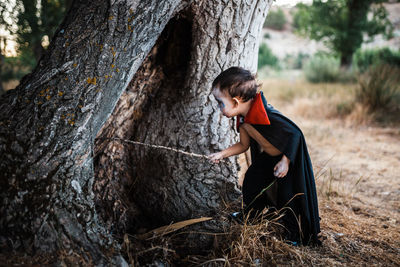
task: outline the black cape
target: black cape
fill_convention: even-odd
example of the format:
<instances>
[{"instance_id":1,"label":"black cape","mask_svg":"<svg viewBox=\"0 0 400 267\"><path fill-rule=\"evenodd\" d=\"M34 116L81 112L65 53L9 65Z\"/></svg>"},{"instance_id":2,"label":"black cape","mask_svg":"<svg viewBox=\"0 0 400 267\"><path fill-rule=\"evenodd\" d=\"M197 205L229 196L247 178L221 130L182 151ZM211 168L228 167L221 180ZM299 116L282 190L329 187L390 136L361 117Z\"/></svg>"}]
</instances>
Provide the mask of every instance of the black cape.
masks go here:
<instances>
[{"instance_id":1,"label":"black cape","mask_svg":"<svg viewBox=\"0 0 400 267\"><path fill-rule=\"evenodd\" d=\"M268 104L261 91L262 102L270 122L268 125L251 124L263 137L290 159L289 169L286 177L277 179L277 196L276 203L288 203L285 207L290 207L294 212L301 223L301 240L303 244L314 243L319 244L317 236L320 231L320 221L317 196L315 183L312 165L303 133L297 125L278 111ZM261 155L257 142L251 138L250 144L252 163ZM284 208L281 204L278 209Z\"/></svg>"}]
</instances>

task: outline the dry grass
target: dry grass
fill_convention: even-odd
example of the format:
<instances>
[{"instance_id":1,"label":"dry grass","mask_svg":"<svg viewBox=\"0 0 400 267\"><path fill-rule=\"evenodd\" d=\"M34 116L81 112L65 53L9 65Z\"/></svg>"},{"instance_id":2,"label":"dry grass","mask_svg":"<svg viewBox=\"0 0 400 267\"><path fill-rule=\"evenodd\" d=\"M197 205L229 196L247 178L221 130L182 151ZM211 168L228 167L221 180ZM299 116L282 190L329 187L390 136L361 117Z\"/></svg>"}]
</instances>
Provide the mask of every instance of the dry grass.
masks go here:
<instances>
[{"instance_id":1,"label":"dry grass","mask_svg":"<svg viewBox=\"0 0 400 267\"><path fill-rule=\"evenodd\" d=\"M316 84L310 83L301 78L293 80L287 80L280 78L271 78L262 81L262 89L267 99L279 110L284 106L286 113L294 113L305 118L319 119L323 120L328 119L340 118L350 124L384 126L398 127L400 123L398 110L380 108L372 111L369 106L360 102L359 96L360 85L355 83L322 83ZM398 100L393 98L395 102Z\"/></svg>"},{"instance_id":2,"label":"dry grass","mask_svg":"<svg viewBox=\"0 0 400 267\"><path fill-rule=\"evenodd\" d=\"M385 200L368 202L371 193L364 187L373 189L375 182L360 172L352 178L346 165L344 170L337 168L335 156L320 160L314 158L314 168L318 191L321 222L321 234L322 246L305 246L295 247L284 242L281 237L282 228L276 219L253 222L246 221L244 225L233 222L229 224L224 233L214 236L214 243L210 252L199 254L181 254L177 248L182 241L180 232L154 240L151 244L135 244L135 250L129 251L132 266L140 266L145 263L153 262L182 266L268 266L272 265L287 266L362 266L367 265L396 266L400 265L400 238L399 215L396 202L391 205L382 206ZM333 133L320 136L310 134L311 139L323 144L322 140L332 138ZM389 186L396 183L395 176L392 181L388 178ZM229 211L233 207L227 207L225 214ZM398 200L399 196L392 196Z\"/></svg>"},{"instance_id":3,"label":"dry grass","mask_svg":"<svg viewBox=\"0 0 400 267\"><path fill-rule=\"evenodd\" d=\"M400 264L399 253L399 233L393 232L396 226L387 224L381 225L376 223L374 219L366 218L360 210L354 211L351 207L341 204L339 199L327 201L323 199L320 203L320 210L322 218L321 225L322 229L321 238L324 245L315 247L305 246L296 247L283 242L280 237L280 227L275 220L269 221L265 219L258 223L247 222L243 225L232 223L223 235L215 236L213 251L208 254L199 254L181 255L174 245L182 241L177 234L161 238L149 244L135 244L135 249L130 251L128 257L132 266L141 266L147 263L156 263L183 266L268 266L272 265L287 266L340 266L345 265L350 266L371 265L395 266Z\"/></svg>"},{"instance_id":4,"label":"dry grass","mask_svg":"<svg viewBox=\"0 0 400 267\"><path fill-rule=\"evenodd\" d=\"M321 119L332 118L345 115L351 111L350 106L354 101L354 91L356 87L356 84L325 83L315 84L307 82L301 79L291 81L279 79L270 79L262 82L263 84L262 89L267 99L279 110L283 107L290 110L295 110L297 115L309 118L316 118Z\"/></svg>"}]
</instances>

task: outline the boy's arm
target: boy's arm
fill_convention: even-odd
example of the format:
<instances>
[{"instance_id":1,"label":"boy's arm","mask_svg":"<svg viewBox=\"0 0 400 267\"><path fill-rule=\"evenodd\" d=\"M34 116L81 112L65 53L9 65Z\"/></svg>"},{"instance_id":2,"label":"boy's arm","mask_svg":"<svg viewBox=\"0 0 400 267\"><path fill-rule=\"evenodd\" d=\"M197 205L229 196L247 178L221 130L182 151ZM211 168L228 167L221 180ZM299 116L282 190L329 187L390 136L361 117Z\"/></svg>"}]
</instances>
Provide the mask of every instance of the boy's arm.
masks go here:
<instances>
[{"instance_id":1,"label":"boy's arm","mask_svg":"<svg viewBox=\"0 0 400 267\"><path fill-rule=\"evenodd\" d=\"M245 123L242 126L250 136L255 139L266 152L271 155L278 155L283 153L280 151L271 144L253 127L249 124ZM279 178L282 178L286 176L289 169L289 167L290 159L283 154L281 160L275 165L274 170L274 175Z\"/></svg>"},{"instance_id":2,"label":"boy's arm","mask_svg":"<svg viewBox=\"0 0 400 267\"><path fill-rule=\"evenodd\" d=\"M209 155L210 160L217 163L222 159L228 157L239 154L244 152L249 148L250 142L250 138L248 134L244 128L240 126L239 130L240 134L240 141L237 143L231 146L226 149L216 153Z\"/></svg>"},{"instance_id":3,"label":"boy's arm","mask_svg":"<svg viewBox=\"0 0 400 267\"><path fill-rule=\"evenodd\" d=\"M264 151L270 155L274 156L277 155L281 154L282 152L280 151L264 138L253 126L247 123L245 123L241 126L245 129L249 136L250 136L260 145L263 150Z\"/></svg>"}]
</instances>

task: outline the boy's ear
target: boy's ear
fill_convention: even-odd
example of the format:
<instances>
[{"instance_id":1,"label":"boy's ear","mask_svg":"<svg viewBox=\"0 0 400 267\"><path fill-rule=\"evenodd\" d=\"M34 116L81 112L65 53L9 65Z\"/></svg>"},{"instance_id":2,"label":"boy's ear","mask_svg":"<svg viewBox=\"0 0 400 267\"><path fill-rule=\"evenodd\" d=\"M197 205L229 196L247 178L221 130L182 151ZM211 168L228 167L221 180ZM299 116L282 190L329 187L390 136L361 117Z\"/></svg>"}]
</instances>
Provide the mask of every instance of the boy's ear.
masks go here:
<instances>
[{"instance_id":1,"label":"boy's ear","mask_svg":"<svg viewBox=\"0 0 400 267\"><path fill-rule=\"evenodd\" d=\"M237 106L240 102L240 101L237 97L233 97L235 98L232 98L234 102L234 105Z\"/></svg>"}]
</instances>

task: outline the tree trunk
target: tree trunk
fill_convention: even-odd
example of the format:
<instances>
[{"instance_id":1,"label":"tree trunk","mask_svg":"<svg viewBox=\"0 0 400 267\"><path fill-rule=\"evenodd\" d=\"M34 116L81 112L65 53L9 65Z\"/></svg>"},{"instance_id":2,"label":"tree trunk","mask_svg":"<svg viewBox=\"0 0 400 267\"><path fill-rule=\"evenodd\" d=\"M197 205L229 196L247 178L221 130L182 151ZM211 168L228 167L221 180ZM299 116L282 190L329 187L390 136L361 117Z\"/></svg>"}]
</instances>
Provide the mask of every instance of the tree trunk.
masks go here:
<instances>
[{"instance_id":1,"label":"tree trunk","mask_svg":"<svg viewBox=\"0 0 400 267\"><path fill-rule=\"evenodd\" d=\"M1 77L2 72L4 64L4 57L0 51L0 97L5 91L3 85L3 83ZM1 43L1 39L0 41Z\"/></svg>"},{"instance_id":2,"label":"tree trunk","mask_svg":"<svg viewBox=\"0 0 400 267\"><path fill-rule=\"evenodd\" d=\"M350 68L352 63L352 58L355 51L362 45L363 41L363 29L365 24L366 24L368 12L370 6L373 1L369 0L356 0L352 1L347 1L348 17L346 28L347 34L343 34L341 39L339 52L341 50L340 66L345 70Z\"/></svg>"},{"instance_id":3,"label":"tree trunk","mask_svg":"<svg viewBox=\"0 0 400 267\"><path fill-rule=\"evenodd\" d=\"M221 204L240 200L237 185L237 165L235 159L230 159L230 164L212 165L208 162L175 153L132 145L118 141L110 141L104 138L118 137L151 144L168 146L188 151L205 154L225 148L237 140L233 121L222 117L211 95L211 82L219 72L233 65L239 65L256 71L258 46L258 38L268 7L268 2L254 3L248 6L244 3L233 6L207 0L207 4L194 4L169 22L158 41L121 98L116 108L99 134L96 144L96 154L95 167L97 175L95 187L98 192L108 192L97 199L98 207L109 206L103 215L108 224L121 235L124 231L135 232L143 227L150 228L194 217L212 215L221 209Z\"/></svg>"},{"instance_id":4,"label":"tree trunk","mask_svg":"<svg viewBox=\"0 0 400 267\"><path fill-rule=\"evenodd\" d=\"M340 65L343 69L347 69L351 66L352 60L352 55L354 54L350 53L352 54L346 54L348 53L344 54L345 53L341 54L340 61Z\"/></svg>"},{"instance_id":5,"label":"tree trunk","mask_svg":"<svg viewBox=\"0 0 400 267\"><path fill-rule=\"evenodd\" d=\"M0 100L0 161L1 185L0 232L1 250L26 250L33 253L77 251L98 265L106 264L109 258L103 251L108 248L118 248L115 237L127 231L133 233L148 222L157 225L196 216L210 215L218 211L223 202L237 199L239 191L236 186L237 163L232 158L229 164L214 165L179 154L133 146L109 140L104 137L119 137L168 146L203 154L224 148L236 140L233 122L220 116L210 90L211 81L219 72L233 65L240 65L255 72L257 64L258 38L271 1L235 2L206 1L152 0L132 2L123 0L86 2L82 0L74 2L66 18L57 31L47 51L31 74L25 77L17 88L4 94ZM114 263L121 262L117 252Z\"/></svg>"}]
</instances>

